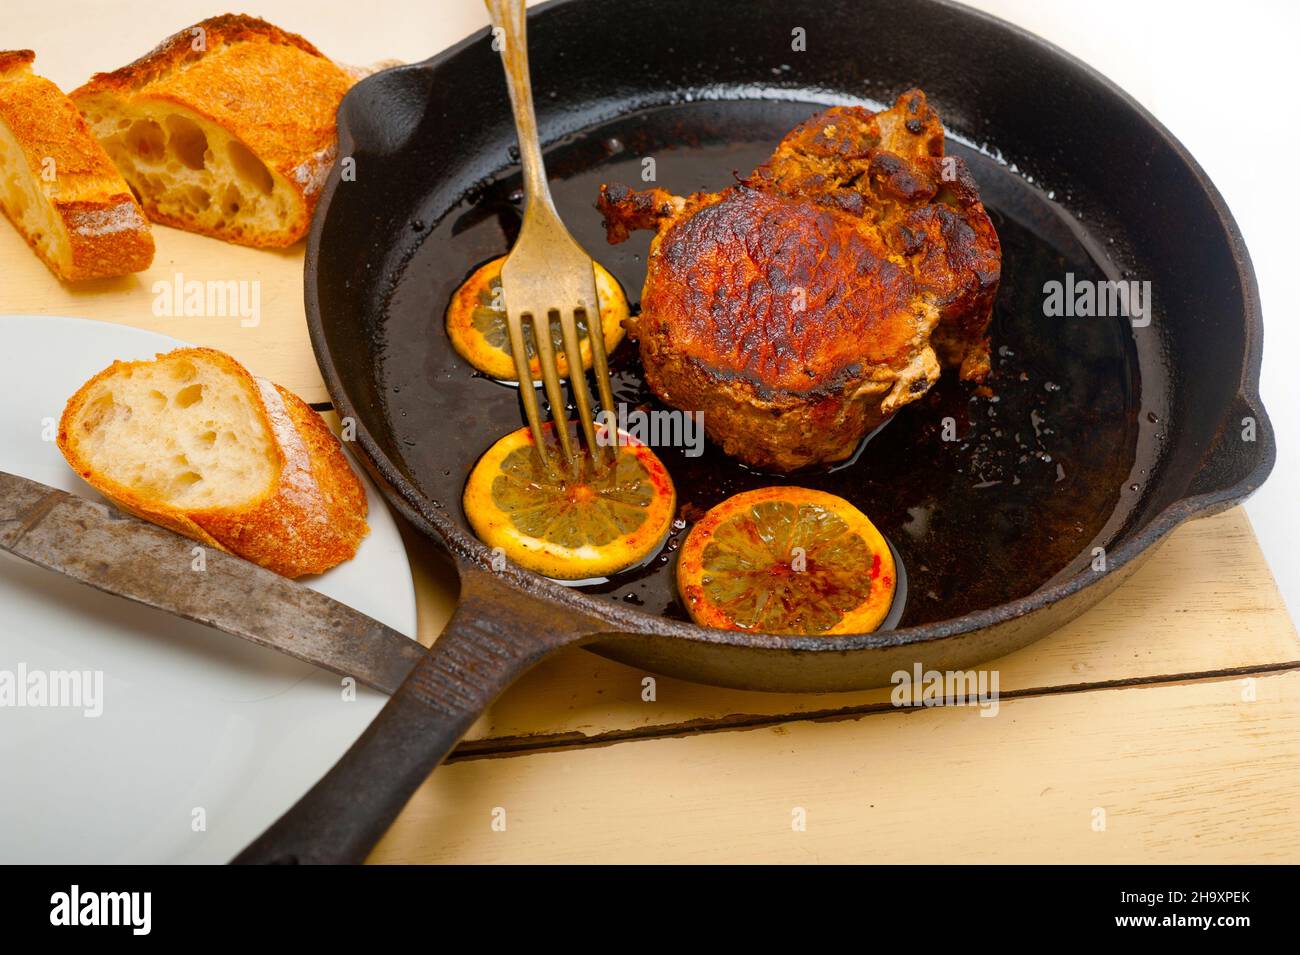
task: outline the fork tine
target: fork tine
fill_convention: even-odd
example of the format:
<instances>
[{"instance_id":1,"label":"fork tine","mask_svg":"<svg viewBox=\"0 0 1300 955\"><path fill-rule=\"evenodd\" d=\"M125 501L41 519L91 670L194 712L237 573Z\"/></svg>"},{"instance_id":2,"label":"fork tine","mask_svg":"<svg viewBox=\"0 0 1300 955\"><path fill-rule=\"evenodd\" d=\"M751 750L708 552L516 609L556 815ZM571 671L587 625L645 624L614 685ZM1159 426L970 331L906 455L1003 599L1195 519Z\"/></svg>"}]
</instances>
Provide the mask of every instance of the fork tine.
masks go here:
<instances>
[{"instance_id":1,"label":"fork tine","mask_svg":"<svg viewBox=\"0 0 1300 955\"><path fill-rule=\"evenodd\" d=\"M611 415L617 415L617 410L614 405L607 356L604 339L602 318L597 297L592 306L584 309L593 359L593 367L602 407ZM608 447L612 449L618 445L611 443ZM616 434L609 437L616 439Z\"/></svg>"},{"instance_id":2,"label":"fork tine","mask_svg":"<svg viewBox=\"0 0 1300 955\"><path fill-rule=\"evenodd\" d=\"M587 444L587 453L594 458L598 452L589 390L578 337L575 316L571 311L561 311L560 322L571 387L577 407L579 418Z\"/></svg>"},{"instance_id":3,"label":"fork tine","mask_svg":"<svg viewBox=\"0 0 1300 955\"><path fill-rule=\"evenodd\" d=\"M538 401L526 350L522 326L522 314L516 310L511 309L507 302L507 326L521 397L529 427L533 436L535 446L542 461L548 472L555 474L554 464L545 444Z\"/></svg>"},{"instance_id":4,"label":"fork tine","mask_svg":"<svg viewBox=\"0 0 1300 955\"><path fill-rule=\"evenodd\" d=\"M553 426L559 438L565 460L570 473L575 473L577 463L567 426L566 406L558 372L552 340L549 312L539 316L534 312L532 325L539 361L548 398L551 405Z\"/></svg>"}]
</instances>

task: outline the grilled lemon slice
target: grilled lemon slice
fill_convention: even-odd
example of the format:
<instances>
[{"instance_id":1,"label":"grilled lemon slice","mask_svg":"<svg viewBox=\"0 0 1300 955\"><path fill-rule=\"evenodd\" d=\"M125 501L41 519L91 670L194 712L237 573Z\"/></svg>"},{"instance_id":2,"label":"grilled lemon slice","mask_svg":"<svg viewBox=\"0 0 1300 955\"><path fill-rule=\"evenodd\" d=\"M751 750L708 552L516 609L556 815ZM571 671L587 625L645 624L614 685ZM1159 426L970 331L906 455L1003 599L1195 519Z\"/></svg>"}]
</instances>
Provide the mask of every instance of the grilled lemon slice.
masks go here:
<instances>
[{"instance_id":1,"label":"grilled lemon slice","mask_svg":"<svg viewBox=\"0 0 1300 955\"><path fill-rule=\"evenodd\" d=\"M446 314L447 333L454 348L464 359L484 374L502 381L517 381L517 375L513 360L501 290L500 271L505 258L501 256L478 268L453 296ZM616 279L597 262L595 266L596 283L606 350L610 354L624 337L625 332L622 322L630 315L627 300ZM551 323L552 340L555 348L558 372L562 378L569 374L559 323ZM584 370L593 367L586 321L579 319L577 329ZM525 345L528 350L533 381L540 380L541 372L531 331L525 321Z\"/></svg>"},{"instance_id":2,"label":"grilled lemon slice","mask_svg":"<svg viewBox=\"0 0 1300 955\"><path fill-rule=\"evenodd\" d=\"M895 564L889 547L868 518L843 498L819 491L796 487L768 487L735 495L710 510L692 529L681 549L677 571L678 590L692 619L701 626L769 633L813 635L868 632L880 625L890 609L895 589Z\"/></svg>"},{"instance_id":3,"label":"grilled lemon slice","mask_svg":"<svg viewBox=\"0 0 1300 955\"><path fill-rule=\"evenodd\" d=\"M557 579L576 580L607 576L637 564L656 552L666 539L676 508L675 487L662 463L650 448L621 433L625 445L603 449L595 456L581 455L576 474L565 476L550 474L540 458L527 426L498 440L476 464L465 487L463 506L469 522L480 539L526 569ZM561 460L551 422L544 429L551 460Z\"/></svg>"}]
</instances>

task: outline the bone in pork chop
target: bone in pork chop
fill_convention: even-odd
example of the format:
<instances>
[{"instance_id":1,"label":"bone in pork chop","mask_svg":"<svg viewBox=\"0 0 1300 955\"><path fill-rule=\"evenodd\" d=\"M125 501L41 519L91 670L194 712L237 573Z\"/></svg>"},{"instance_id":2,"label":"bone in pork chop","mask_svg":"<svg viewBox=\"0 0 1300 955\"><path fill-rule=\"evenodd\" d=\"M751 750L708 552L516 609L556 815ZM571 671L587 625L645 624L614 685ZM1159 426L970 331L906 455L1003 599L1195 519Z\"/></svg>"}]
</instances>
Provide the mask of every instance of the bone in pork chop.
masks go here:
<instances>
[{"instance_id":1,"label":"bone in pork chop","mask_svg":"<svg viewBox=\"0 0 1300 955\"><path fill-rule=\"evenodd\" d=\"M943 155L943 126L919 89L903 94L890 110L874 113L862 107L835 107L819 113L790 132L766 162L732 188L680 198L658 188L636 193L621 185L603 186L598 202L611 243L625 240L632 229L654 229L640 314L629 323L629 336L638 341L648 384L668 406L703 412L706 433L728 453L755 467L785 472L847 458L867 432L930 389L943 364L956 367L964 380L981 382L989 372L987 329L1000 274L1000 243L963 161Z\"/></svg>"}]
</instances>

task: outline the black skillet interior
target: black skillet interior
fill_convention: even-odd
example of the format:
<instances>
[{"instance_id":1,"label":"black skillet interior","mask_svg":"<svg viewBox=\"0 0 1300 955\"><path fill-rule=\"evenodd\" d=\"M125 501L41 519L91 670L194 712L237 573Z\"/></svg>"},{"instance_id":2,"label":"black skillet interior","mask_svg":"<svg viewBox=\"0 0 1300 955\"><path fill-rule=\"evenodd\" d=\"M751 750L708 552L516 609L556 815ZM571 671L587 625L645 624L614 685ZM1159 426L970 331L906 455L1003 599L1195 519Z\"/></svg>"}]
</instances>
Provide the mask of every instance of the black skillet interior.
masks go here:
<instances>
[{"instance_id":1,"label":"black skillet interior","mask_svg":"<svg viewBox=\"0 0 1300 955\"><path fill-rule=\"evenodd\" d=\"M644 186L645 159L653 159L656 184L678 193L722 187L754 166L789 128L827 103L886 104L911 85L925 89L950 132L949 150L970 163L1004 245L1003 279L993 331L996 376L986 397L948 378L926 398L897 415L847 468L792 479L845 496L867 513L894 545L906 570L909 588L896 625L910 627L987 611L1086 569L1097 545L1112 551L1149 535L1155 517L1189 495L1210 494L1214 504L1243 496L1268 472L1272 440L1254 392L1258 366L1258 314L1248 260L1213 191L1167 135L1093 74L1039 41L966 9L922 0L781 0L744 4L706 4L680 0L566 0L537 9L529 18L532 73L548 167L559 210L580 242L619 279L635 306L643 279L648 235L609 247L592 204L602 181ZM340 112L344 148L356 160L356 181L332 180L311 244L307 294L316 346L338 399L357 411L380 464L458 530L466 527L459 501L468 470L490 443L523 422L515 390L477 375L447 344L442 315L451 293L475 266L510 249L521 212L520 177L499 59L482 33L425 64L389 71L357 86ZM1073 277L1150 280L1155 311L1149 326L1135 329L1125 318L1048 318L1043 311L1043 285ZM775 481L744 470L710 445L702 457L660 449L678 487L684 523L733 492ZM651 565L584 589L599 598L684 620L672 583L672 553L685 532L680 529ZM657 406L640 381L635 345L625 342L614 356L619 401ZM1226 438L1247 415L1257 419L1261 438L1252 446Z\"/></svg>"}]
</instances>

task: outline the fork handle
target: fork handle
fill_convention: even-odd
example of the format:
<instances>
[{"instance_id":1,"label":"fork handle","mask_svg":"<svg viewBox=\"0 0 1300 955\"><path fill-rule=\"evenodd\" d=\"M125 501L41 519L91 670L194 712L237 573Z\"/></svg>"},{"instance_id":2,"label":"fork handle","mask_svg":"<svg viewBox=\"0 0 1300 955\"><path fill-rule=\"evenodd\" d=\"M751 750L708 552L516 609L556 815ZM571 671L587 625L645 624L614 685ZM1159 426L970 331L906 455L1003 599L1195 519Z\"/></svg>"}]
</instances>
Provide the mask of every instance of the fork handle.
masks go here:
<instances>
[{"instance_id":1,"label":"fork handle","mask_svg":"<svg viewBox=\"0 0 1300 955\"><path fill-rule=\"evenodd\" d=\"M485 0L493 26L501 40L501 52L516 128L524 181L528 203L541 202L553 210L554 206L547 181L540 144L533 101L528 61L525 0Z\"/></svg>"},{"instance_id":2,"label":"fork handle","mask_svg":"<svg viewBox=\"0 0 1300 955\"><path fill-rule=\"evenodd\" d=\"M326 775L288 811L232 861L236 864L361 864L414 793L495 698L528 669L555 650L581 641L590 630L558 608L548 608L481 569L462 571L462 599L448 626L362 735Z\"/></svg>"}]
</instances>

